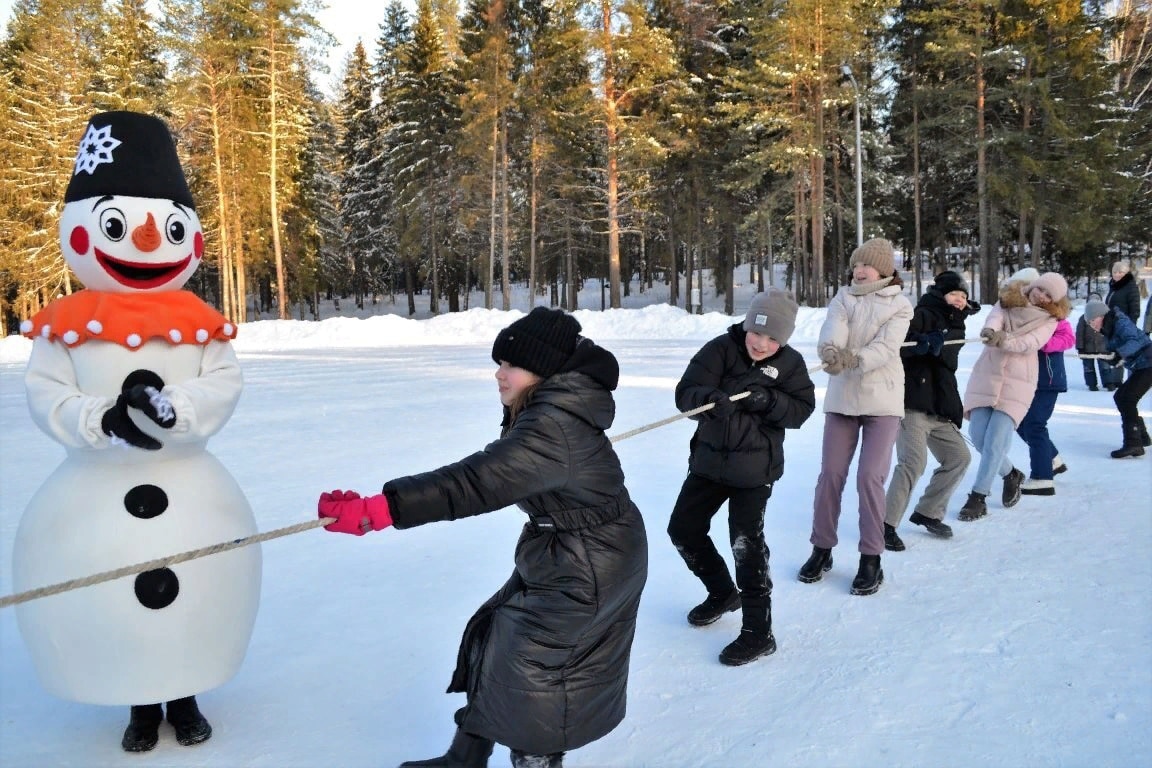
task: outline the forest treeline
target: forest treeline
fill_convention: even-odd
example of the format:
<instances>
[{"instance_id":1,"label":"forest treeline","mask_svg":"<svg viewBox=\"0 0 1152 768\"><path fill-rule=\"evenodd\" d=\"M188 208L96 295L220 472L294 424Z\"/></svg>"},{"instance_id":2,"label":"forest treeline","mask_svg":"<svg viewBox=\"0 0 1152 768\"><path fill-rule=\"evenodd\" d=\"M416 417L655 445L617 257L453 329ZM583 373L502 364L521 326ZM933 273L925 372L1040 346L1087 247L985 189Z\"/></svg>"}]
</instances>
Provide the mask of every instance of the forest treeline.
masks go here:
<instances>
[{"instance_id":1,"label":"forest treeline","mask_svg":"<svg viewBox=\"0 0 1152 768\"><path fill-rule=\"evenodd\" d=\"M886 236L927 266L970 269L984 296L993 295L1000 270L1029 264L1077 278L1097 273L1118 256L1145 258L1152 238L1152 3L1147 0L713 0L423 0L364 6L364 40L347 59L334 94L324 93L324 53L335 41L316 21L316 0L16 0L0 49L0 151L6 166L0 185L0 306L8 329L55 297L79 288L60 255L56 222L84 123L97 110L129 109L161 115L172 127L206 233L207 257L189 286L239 322L314 308L321 298L344 297L362 307L381 295L404 296L411 314L420 302L464 310L470 290L481 290L486 307L509 308L512 283L525 284L571 310L583 280L605 279L608 306L617 307L631 284L668 283L672 301L692 310L694 288L724 294L731 314L734 267L785 265L788 284L809 306L823 306L843 277L858 237Z\"/></svg>"}]
</instances>

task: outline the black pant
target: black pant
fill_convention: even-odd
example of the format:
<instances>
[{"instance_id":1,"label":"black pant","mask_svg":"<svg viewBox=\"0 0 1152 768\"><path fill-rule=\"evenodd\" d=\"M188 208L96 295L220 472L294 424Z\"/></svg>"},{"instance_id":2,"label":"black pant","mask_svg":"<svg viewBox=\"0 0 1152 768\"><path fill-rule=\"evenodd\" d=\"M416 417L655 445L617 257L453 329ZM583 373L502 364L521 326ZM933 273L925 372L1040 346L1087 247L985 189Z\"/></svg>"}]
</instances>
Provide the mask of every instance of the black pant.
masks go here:
<instances>
[{"instance_id":1,"label":"black pant","mask_svg":"<svg viewBox=\"0 0 1152 768\"><path fill-rule=\"evenodd\" d=\"M767 598L771 593L772 584L769 573L769 551L764 536L764 520L767 500L771 497L772 485L746 489L734 488L705 479L690 473L684 482L669 520L668 533L672 542L693 574L700 578L710 595L724 595L730 593L734 585L726 563L715 547L709 535L711 521L725 501L728 501L729 539L733 551L736 575L735 583L744 599Z\"/></svg>"},{"instance_id":2,"label":"black pant","mask_svg":"<svg viewBox=\"0 0 1152 768\"><path fill-rule=\"evenodd\" d=\"M1138 411L1138 404L1140 400L1152 386L1152 367L1130 372L1127 380L1115 392L1113 397L1121 416L1123 425L1141 423Z\"/></svg>"}]
</instances>

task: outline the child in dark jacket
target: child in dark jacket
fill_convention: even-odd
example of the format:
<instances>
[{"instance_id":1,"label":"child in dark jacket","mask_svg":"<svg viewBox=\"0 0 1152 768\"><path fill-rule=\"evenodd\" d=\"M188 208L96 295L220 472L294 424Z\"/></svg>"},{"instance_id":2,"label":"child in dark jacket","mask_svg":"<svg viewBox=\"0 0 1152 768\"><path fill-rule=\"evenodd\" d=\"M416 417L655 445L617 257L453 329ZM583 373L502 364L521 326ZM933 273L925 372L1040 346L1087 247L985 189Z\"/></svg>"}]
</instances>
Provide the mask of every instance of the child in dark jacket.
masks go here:
<instances>
[{"instance_id":1,"label":"child in dark jacket","mask_svg":"<svg viewBox=\"0 0 1152 768\"><path fill-rule=\"evenodd\" d=\"M902 347L900 352L905 372L904 411L896 444L897 461L887 490L884 534L885 550L902 552L906 547L896 531L907 508L912 490L925 471L929 451L939 464L916 505L910 520L938 537L951 538L952 528L943 522L949 499L962 479L971 461L971 455L962 433L963 409L956 376L960 343L965 337L966 319L979 311L980 305L968 298L969 288L961 276L952 270L939 274L917 303L906 339L916 345Z\"/></svg>"},{"instance_id":2,"label":"child in dark jacket","mask_svg":"<svg viewBox=\"0 0 1152 768\"><path fill-rule=\"evenodd\" d=\"M689 470L669 520L668 535L690 570L708 590L706 599L688 612L687 621L696 627L711 624L728 612L742 609L742 633L720 653L720 662L728 666L741 665L776 651L771 628L771 580L769 576L769 551L764 536L765 510L774 482L783 475L785 429L799 429L815 409L814 387L801 354L786 344L794 329L798 306L789 293L773 289L754 297L743 323L730 326L726 333L707 342L691 360L675 390L677 407L684 412L713 404L697 416L698 424L690 443ZM728 504L728 529L735 562L735 581L709 535L711 521L726 500ZM731 398L747 391L745 398Z\"/></svg>"},{"instance_id":3,"label":"child in dark jacket","mask_svg":"<svg viewBox=\"0 0 1152 768\"><path fill-rule=\"evenodd\" d=\"M1106 387L1116 379L1114 370L1104 359L1096 356L1107 354L1107 343L1104 337L1089 325L1083 313L1076 324L1075 343L1077 353L1081 359L1085 384L1090 391L1097 391L1101 385ZM1088 296L1089 301L1102 299L1099 294L1093 293ZM1099 369L1099 377L1096 376Z\"/></svg>"},{"instance_id":4,"label":"child in dark jacket","mask_svg":"<svg viewBox=\"0 0 1152 768\"><path fill-rule=\"evenodd\" d=\"M1103 302L1093 301L1085 305L1084 314L1091 326L1102 333L1108 342L1108 349L1114 353L1112 365L1125 365L1131 376L1115 391L1114 400L1122 418L1123 444L1121 448L1110 453L1113 458L1139 457L1145 454L1144 448L1152 445L1145 423L1138 413L1138 403L1152 385L1152 340L1140 330L1124 311L1117 307L1110 310Z\"/></svg>"},{"instance_id":5,"label":"child in dark jacket","mask_svg":"<svg viewBox=\"0 0 1152 768\"><path fill-rule=\"evenodd\" d=\"M378 495L362 498L354 492L322 493L317 507L320 518L337 518L326 529L356 535L389 527L400 529L492 512L516 503L529 516L515 547L515 567L508 581L475 613L465 629L449 691L466 693L466 705L456 713L457 732L445 756L405 763L401 766L485 766L496 742L509 746L513 768L561 768L563 753L596 740L613 730L625 716L628 668L640 597L647 575L647 541L643 519L628 493L619 459L604 431L613 422L619 369L615 356L583 336L575 317L539 306L498 333L492 351L504 420L500 438L476 453L438 469L389 481Z\"/></svg>"}]
</instances>

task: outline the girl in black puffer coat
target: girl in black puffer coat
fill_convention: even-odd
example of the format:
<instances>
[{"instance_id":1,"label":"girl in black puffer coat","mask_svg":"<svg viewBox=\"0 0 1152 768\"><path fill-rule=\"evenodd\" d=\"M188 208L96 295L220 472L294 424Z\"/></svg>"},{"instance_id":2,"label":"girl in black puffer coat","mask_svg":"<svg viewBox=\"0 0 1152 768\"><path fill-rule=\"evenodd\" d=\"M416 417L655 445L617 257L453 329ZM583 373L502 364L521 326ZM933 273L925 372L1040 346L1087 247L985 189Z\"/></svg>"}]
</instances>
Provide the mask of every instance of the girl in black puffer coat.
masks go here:
<instances>
[{"instance_id":1,"label":"girl in black puffer coat","mask_svg":"<svg viewBox=\"0 0 1152 768\"><path fill-rule=\"evenodd\" d=\"M1140 298L1138 286L1128 264L1123 261L1118 261L1112 264L1108 291L1105 298L1105 303L1109 309L1118 309L1130 318L1135 325L1139 322L1140 312ZM1102 383L1108 391L1114 391L1122 384L1125 378L1125 369L1122 367L1109 370L1109 380Z\"/></svg>"},{"instance_id":2,"label":"girl in black puffer coat","mask_svg":"<svg viewBox=\"0 0 1152 768\"><path fill-rule=\"evenodd\" d=\"M496 741L510 747L513 765L560 767L563 753L597 740L615 728L625 715L628 667L640 596L647 576L647 543L643 519L628 494L619 460L605 432L613 422L619 370L615 356L580 335L580 324L565 312L538 307L500 332L492 350L505 416L501 437L481 451L440 469L387 482L381 495L364 499L338 491L321 495L319 516L338 518L327 529L357 534L390 526L402 529L481 514L516 504L530 517L515 548L515 569L506 584L476 612L465 629L449 691L467 693L466 705L456 713L457 733L448 752L440 758L402 763L406 766L484 767Z\"/></svg>"}]
</instances>

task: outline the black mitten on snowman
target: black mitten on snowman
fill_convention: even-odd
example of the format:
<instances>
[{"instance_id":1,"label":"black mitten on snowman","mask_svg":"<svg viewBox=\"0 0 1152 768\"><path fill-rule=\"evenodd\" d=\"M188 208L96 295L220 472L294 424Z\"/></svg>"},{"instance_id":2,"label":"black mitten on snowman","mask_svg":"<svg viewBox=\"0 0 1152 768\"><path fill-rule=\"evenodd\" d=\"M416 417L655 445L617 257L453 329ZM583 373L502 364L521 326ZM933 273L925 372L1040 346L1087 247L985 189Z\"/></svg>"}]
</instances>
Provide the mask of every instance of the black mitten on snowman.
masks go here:
<instances>
[{"instance_id":1,"label":"black mitten on snowman","mask_svg":"<svg viewBox=\"0 0 1152 768\"><path fill-rule=\"evenodd\" d=\"M166 429L171 428L177 420L170 401L161 393L165 382L155 373L148 370L137 370L127 376L122 385L122 390L115 403L102 417L101 426L105 434L120 439L134 447L146 450L160 450L162 443L139 429L129 416L128 408L135 408L143 413L156 424Z\"/></svg>"}]
</instances>

